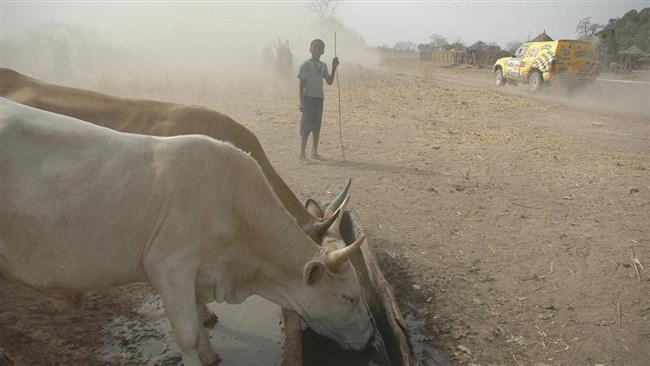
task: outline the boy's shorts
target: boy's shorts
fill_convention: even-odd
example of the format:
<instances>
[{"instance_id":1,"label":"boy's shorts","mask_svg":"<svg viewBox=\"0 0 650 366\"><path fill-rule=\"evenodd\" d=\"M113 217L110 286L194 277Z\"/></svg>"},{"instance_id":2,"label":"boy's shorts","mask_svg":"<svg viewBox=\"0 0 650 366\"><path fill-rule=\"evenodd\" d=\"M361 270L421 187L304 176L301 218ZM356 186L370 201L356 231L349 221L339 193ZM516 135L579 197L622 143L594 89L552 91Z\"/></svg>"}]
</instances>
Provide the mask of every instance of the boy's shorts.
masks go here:
<instances>
[{"instance_id":1,"label":"boy's shorts","mask_svg":"<svg viewBox=\"0 0 650 366\"><path fill-rule=\"evenodd\" d=\"M300 135L303 137L307 137L310 132L319 133L321 127L323 108L323 98L313 97L304 97L303 102L303 110L301 115L300 128Z\"/></svg>"}]
</instances>

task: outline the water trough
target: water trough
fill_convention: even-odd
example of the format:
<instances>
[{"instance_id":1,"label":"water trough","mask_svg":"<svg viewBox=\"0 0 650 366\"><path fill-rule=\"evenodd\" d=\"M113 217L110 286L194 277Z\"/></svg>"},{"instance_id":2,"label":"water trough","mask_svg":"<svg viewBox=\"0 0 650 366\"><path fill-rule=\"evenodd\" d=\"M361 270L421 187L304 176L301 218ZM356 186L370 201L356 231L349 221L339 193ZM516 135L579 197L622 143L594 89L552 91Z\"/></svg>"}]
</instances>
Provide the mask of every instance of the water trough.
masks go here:
<instances>
[{"instance_id":1,"label":"water trough","mask_svg":"<svg viewBox=\"0 0 650 366\"><path fill-rule=\"evenodd\" d=\"M291 311L283 310L283 320L286 335L283 365L290 366L314 366L337 365L364 366L368 365L393 366L411 366L417 364L410 347L406 324L396 303L392 288L382 274L372 250L372 244L367 242L351 259L359 278L363 292L381 336L375 344L375 350L364 352L353 352L343 351L332 341L316 333L302 323L297 314ZM353 215L348 211L343 216L340 228L344 241L349 244L353 242L365 232Z\"/></svg>"}]
</instances>

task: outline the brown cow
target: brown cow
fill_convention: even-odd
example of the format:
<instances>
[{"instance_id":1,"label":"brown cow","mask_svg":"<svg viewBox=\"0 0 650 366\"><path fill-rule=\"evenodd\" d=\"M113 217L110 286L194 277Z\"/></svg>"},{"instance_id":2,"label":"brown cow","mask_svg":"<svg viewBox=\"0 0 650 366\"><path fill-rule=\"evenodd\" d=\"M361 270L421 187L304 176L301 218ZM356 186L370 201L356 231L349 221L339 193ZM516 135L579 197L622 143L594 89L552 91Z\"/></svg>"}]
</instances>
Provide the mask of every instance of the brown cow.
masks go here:
<instances>
[{"instance_id":1,"label":"brown cow","mask_svg":"<svg viewBox=\"0 0 650 366\"><path fill-rule=\"evenodd\" d=\"M55 113L69 116L98 125L125 132L158 136L170 136L194 134L202 134L220 140L227 141L249 154L257 161L274 190L286 208L310 237L320 244L328 227L325 221L342 202L346 195L349 184L324 212L324 217L315 217L309 213L273 168L254 133L228 116L203 107L117 97L80 89L51 84L34 79L7 68L0 68L0 95L19 103Z\"/></svg>"}]
</instances>

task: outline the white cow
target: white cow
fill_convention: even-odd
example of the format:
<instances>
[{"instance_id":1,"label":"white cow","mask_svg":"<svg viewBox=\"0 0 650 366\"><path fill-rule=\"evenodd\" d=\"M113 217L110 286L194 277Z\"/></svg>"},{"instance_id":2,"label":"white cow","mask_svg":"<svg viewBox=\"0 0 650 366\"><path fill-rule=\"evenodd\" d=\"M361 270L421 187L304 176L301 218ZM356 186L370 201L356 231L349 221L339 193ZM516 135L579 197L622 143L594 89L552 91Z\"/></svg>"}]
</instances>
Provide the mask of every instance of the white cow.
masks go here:
<instances>
[{"instance_id":1,"label":"white cow","mask_svg":"<svg viewBox=\"0 0 650 366\"><path fill-rule=\"evenodd\" d=\"M223 301L238 304L252 294L257 294L298 313L315 330L337 341L344 348L357 350L365 348L373 333L368 309L362 297L358 279L347 257L363 243L363 238L345 248L336 248L329 242L320 247L299 227L273 192L256 161L235 147L204 136L192 135L165 138L121 133L68 117L32 108L0 97L0 272L45 293L71 294L148 280L160 293L186 366L206 364L219 360L197 315L196 301Z\"/></svg>"}]
</instances>

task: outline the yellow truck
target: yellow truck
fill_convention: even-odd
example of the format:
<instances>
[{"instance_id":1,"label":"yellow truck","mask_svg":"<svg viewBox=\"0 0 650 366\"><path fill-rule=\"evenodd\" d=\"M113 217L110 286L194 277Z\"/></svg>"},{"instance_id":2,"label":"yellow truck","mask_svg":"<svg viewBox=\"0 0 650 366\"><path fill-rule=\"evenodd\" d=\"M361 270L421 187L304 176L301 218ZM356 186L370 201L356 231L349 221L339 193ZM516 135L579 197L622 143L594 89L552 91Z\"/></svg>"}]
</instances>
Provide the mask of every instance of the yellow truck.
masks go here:
<instances>
[{"instance_id":1,"label":"yellow truck","mask_svg":"<svg viewBox=\"0 0 650 366\"><path fill-rule=\"evenodd\" d=\"M537 92L542 86L551 82L551 80L567 84L571 88L589 83L595 80L599 73L599 64L590 42L577 40L559 40L555 41L529 42L521 45L513 56L498 59L493 68L494 81L497 87L503 86L508 82L514 84L527 83L531 92Z\"/></svg>"}]
</instances>

